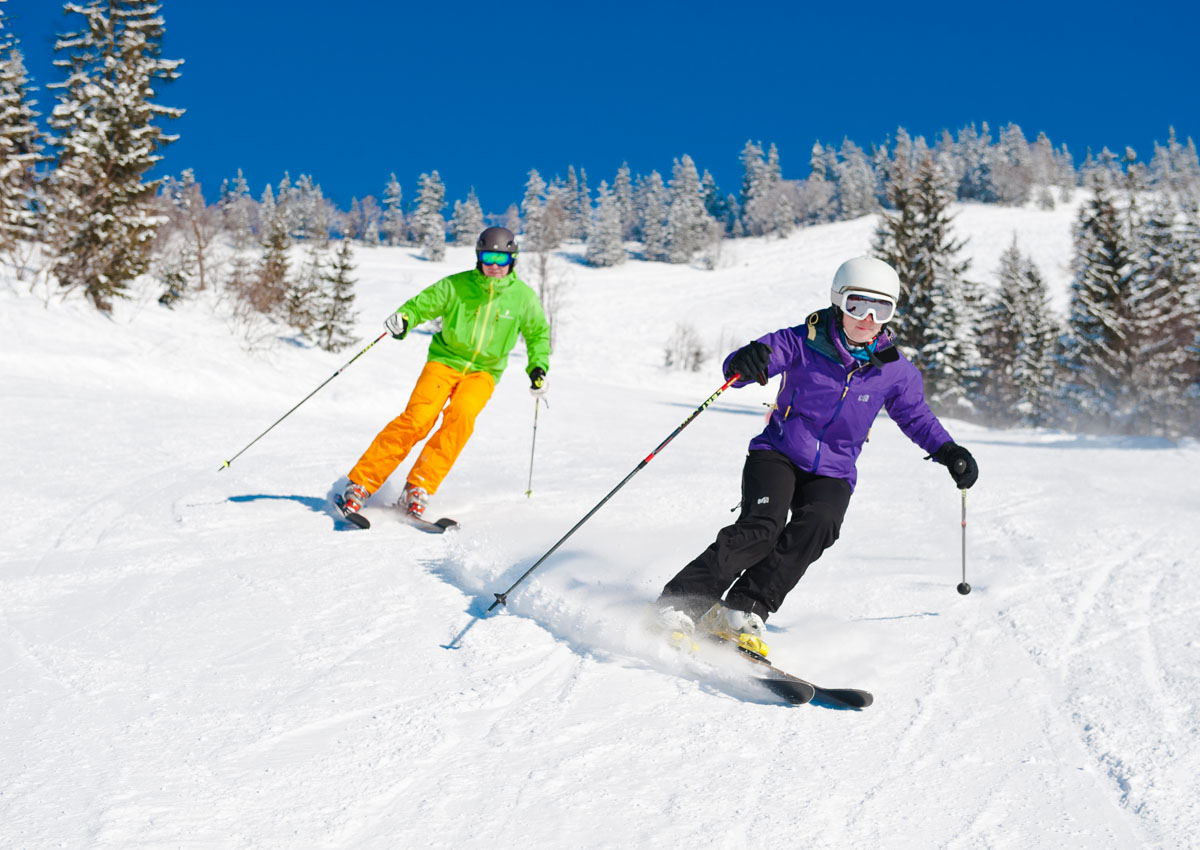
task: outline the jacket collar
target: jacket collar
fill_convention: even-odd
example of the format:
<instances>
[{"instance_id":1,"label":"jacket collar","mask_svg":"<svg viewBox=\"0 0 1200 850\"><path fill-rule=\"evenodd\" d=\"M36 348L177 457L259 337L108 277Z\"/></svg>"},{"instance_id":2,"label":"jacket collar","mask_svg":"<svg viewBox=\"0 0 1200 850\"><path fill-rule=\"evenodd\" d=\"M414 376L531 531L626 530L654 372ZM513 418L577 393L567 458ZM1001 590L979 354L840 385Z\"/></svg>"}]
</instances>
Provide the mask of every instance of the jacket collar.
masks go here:
<instances>
[{"instance_id":1,"label":"jacket collar","mask_svg":"<svg viewBox=\"0 0 1200 850\"><path fill-rule=\"evenodd\" d=\"M859 363L849 352L843 344L836 323L835 311L832 306L814 312L809 315L805 323L804 342L806 346L831 360L849 368ZM899 359L899 351L894 345L889 331L885 328L881 333L875 351L870 353L869 364L879 367Z\"/></svg>"}]
</instances>

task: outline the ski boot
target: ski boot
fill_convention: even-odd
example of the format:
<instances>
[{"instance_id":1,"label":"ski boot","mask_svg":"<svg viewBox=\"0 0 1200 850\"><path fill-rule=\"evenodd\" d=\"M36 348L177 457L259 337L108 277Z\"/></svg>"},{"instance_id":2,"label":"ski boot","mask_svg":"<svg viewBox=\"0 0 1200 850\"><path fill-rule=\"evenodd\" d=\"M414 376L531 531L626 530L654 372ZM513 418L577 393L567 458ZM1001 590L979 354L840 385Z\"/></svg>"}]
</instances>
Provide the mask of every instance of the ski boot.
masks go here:
<instances>
[{"instance_id":1,"label":"ski boot","mask_svg":"<svg viewBox=\"0 0 1200 850\"><path fill-rule=\"evenodd\" d=\"M655 614L654 627L665 634L669 643L676 648L694 652L698 651L699 647L692 638L695 628L695 623L690 615L670 605L666 605L658 608Z\"/></svg>"},{"instance_id":2,"label":"ski boot","mask_svg":"<svg viewBox=\"0 0 1200 850\"><path fill-rule=\"evenodd\" d=\"M353 482L349 482L346 487L338 503L338 507L344 516L353 524L363 528L370 527L365 517L361 516L360 511L370 495L366 489Z\"/></svg>"},{"instance_id":3,"label":"ski boot","mask_svg":"<svg viewBox=\"0 0 1200 850\"><path fill-rule=\"evenodd\" d=\"M407 483L397 505L409 515L417 519L423 519L430 495L424 488Z\"/></svg>"},{"instance_id":4,"label":"ski boot","mask_svg":"<svg viewBox=\"0 0 1200 850\"><path fill-rule=\"evenodd\" d=\"M698 625L699 629L719 639L736 643L740 649L764 659L768 656L769 648L762 638L765 633L765 623L758 614L729 608L718 602L701 618Z\"/></svg>"}]
</instances>

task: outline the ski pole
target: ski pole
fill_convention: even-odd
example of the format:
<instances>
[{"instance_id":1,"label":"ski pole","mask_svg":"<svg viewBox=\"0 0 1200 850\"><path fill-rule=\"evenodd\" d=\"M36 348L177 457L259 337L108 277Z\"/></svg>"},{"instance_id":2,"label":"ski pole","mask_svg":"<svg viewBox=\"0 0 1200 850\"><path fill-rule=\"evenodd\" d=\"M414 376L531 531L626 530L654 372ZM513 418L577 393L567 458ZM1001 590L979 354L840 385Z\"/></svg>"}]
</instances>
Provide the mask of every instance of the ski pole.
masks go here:
<instances>
[{"instance_id":1,"label":"ski pole","mask_svg":"<svg viewBox=\"0 0 1200 850\"><path fill-rule=\"evenodd\" d=\"M961 489L962 505L961 521L962 531L962 581L957 587L959 594L966 595L971 592L971 588L966 579L966 489ZM964 471L966 467L966 461L960 460L955 463L955 470L959 472Z\"/></svg>"},{"instance_id":2,"label":"ski pole","mask_svg":"<svg viewBox=\"0 0 1200 850\"><path fill-rule=\"evenodd\" d=\"M618 491L659 453L693 420L709 406L732 384L741 378L740 374L736 373L694 410L686 419L599 502L504 592L494 594L496 600L487 609L488 613L500 605L506 605L508 595L530 575L576 531L589 519Z\"/></svg>"},{"instance_id":3,"label":"ski pole","mask_svg":"<svg viewBox=\"0 0 1200 850\"><path fill-rule=\"evenodd\" d=\"M357 354L309 394L231 458L225 461L218 471L230 466L233 461L253 445L314 395L327 384L387 335L389 331L385 331Z\"/></svg>"},{"instance_id":4,"label":"ski pole","mask_svg":"<svg viewBox=\"0 0 1200 850\"><path fill-rule=\"evenodd\" d=\"M536 444L536 434L537 428L538 410L540 406L541 398L537 397L535 400L535 414L533 424L533 435L531 449L531 456L529 478L525 495L530 498L532 494L532 479L534 459L534 452Z\"/></svg>"}]
</instances>

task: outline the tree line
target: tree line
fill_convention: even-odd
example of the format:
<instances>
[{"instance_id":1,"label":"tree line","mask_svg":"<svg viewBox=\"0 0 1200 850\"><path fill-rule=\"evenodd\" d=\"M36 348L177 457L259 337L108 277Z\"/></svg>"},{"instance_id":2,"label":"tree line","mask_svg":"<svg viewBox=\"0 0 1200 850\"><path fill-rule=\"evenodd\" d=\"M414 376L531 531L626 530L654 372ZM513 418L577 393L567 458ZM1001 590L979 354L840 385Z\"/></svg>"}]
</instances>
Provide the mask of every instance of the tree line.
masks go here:
<instances>
[{"instance_id":1,"label":"tree line","mask_svg":"<svg viewBox=\"0 0 1200 850\"><path fill-rule=\"evenodd\" d=\"M519 233L546 301L552 300L545 258L568 241L582 245L586 264L612 267L630 258L715 268L724 239L788 236L796 227L879 214L873 252L897 266L906 303L895 325L900 343L925 374L931 402L942 411L1007 423L1175 435L1196 431L1200 162L1192 139L1180 143L1173 130L1145 164L1132 152L1087 154L1081 164L1042 133L1031 143L1018 126L969 125L932 143L901 128L879 145L812 145L806 179L784 179L778 147L748 140L740 154L742 180L736 192L725 192L686 153L674 160L669 176L633 174L626 163L591 190L586 172L569 164L564 177L528 172L524 195L500 213L485 214L473 192L449 206L438 170L420 174L410 200L393 172L379 197L368 194L339 210L310 175L288 176L254 196L240 172L226 181L211 204L191 172L152 180L149 175L174 137L161 126L183 110L154 102L159 86L179 77L182 61L161 57L161 6L149 0L94 0L63 5L76 28L55 43L65 80L47 85L57 98L43 134L18 40L7 30L0 2L0 255L22 275L36 255L63 292L81 291L100 310L109 310L141 274L161 281L164 307L199 290L227 293L244 328L282 322L331 351L350 345L353 316L353 244L415 246L430 260L441 260L447 243L470 243L486 224L502 224ZM990 288L973 277L947 211L953 201L1053 207L1082 187L1089 192L1076 225L1070 314L1061 328L1050 310L1040 272L1013 241Z\"/></svg>"}]
</instances>

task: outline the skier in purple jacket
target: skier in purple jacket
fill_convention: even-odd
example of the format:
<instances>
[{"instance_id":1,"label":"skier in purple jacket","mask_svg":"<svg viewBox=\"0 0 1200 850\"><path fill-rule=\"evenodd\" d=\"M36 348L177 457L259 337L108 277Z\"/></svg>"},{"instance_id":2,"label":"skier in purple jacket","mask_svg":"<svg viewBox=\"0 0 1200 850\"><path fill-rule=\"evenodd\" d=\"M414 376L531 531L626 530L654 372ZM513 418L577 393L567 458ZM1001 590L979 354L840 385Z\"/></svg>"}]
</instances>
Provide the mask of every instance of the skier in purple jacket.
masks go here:
<instances>
[{"instance_id":1,"label":"skier in purple jacket","mask_svg":"<svg viewBox=\"0 0 1200 850\"><path fill-rule=\"evenodd\" d=\"M892 267L876 258L862 257L843 262L834 276L830 307L812 313L802 325L770 333L733 352L724 362L724 376L741 375L734 387L782 375L775 406L764 431L751 440L743 471L741 509L736 521L719 532L714 542L667 583L658 601L658 620L665 629L687 635L697 630L740 641L746 648L766 656L765 619L777 609L808 568L836 539L856 481L856 460L881 407L909 438L938 462L947 466L958 488L971 488L978 476L978 466L968 451L955 443L925 402L921 372L894 346L885 326L894 316L900 292L899 277Z\"/></svg>"}]
</instances>

